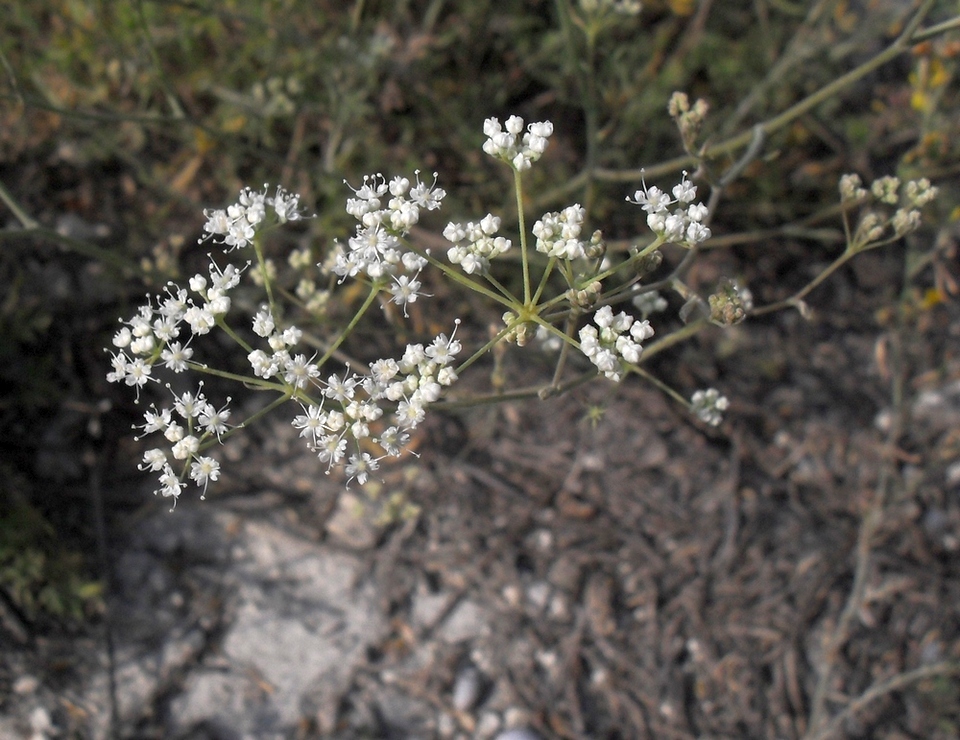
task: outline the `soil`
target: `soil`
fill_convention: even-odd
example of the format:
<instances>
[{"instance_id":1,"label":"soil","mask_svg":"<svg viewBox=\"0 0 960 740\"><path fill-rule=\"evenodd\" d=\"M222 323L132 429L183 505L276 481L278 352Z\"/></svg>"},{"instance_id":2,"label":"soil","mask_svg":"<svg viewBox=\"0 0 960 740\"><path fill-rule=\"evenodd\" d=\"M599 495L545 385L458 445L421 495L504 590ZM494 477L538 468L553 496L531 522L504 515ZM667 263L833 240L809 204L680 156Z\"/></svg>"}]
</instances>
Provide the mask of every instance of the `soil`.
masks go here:
<instances>
[{"instance_id":1,"label":"soil","mask_svg":"<svg viewBox=\"0 0 960 740\"><path fill-rule=\"evenodd\" d=\"M118 737L195 738L207 737L874 738L950 738L960 736L960 560L960 373L957 304L942 303L904 319L906 331L886 312L900 267L898 255L877 253L811 295L812 318L787 313L708 333L654 363L656 373L685 388L717 386L733 401L721 427L702 427L658 391L637 380L587 385L561 397L434 414L408 456L363 488L327 477L282 418L267 422L224 450L226 475L206 501L182 502L172 514L139 483L103 482L110 515L111 591L108 614L76 634L3 631L0 712L12 737ZM229 684L222 707L200 701L197 687L243 670L237 630L249 605L284 591L287 565L259 570L256 596L246 568L258 546L286 538L299 557L339 563L350 578L315 597L366 625L348 641L317 627L315 610L283 614L287 631L300 625L321 653L339 649L324 680L315 672L304 686L284 687L285 667L259 666L259 707L286 701L297 722L244 723L239 684ZM142 694L111 708L103 677L132 664L123 647L149 644L167 651ZM532 352L507 355L508 382L521 385L543 378ZM783 263L742 253L734 265L756 284L767 284ZM708 256L691 282L727 271L734 255ZM138 454L129 441L118 441L110 469L132 468ZM259 648L279 656L284 632L264 627ZM420 507L413 519L395 515L405 501ZM810 726L820 690L824 696L819 726ZM900 377L905 399L898 407L891 392ZM154 557L132 576L130 560Z\"/></svg>"}]
</instances>

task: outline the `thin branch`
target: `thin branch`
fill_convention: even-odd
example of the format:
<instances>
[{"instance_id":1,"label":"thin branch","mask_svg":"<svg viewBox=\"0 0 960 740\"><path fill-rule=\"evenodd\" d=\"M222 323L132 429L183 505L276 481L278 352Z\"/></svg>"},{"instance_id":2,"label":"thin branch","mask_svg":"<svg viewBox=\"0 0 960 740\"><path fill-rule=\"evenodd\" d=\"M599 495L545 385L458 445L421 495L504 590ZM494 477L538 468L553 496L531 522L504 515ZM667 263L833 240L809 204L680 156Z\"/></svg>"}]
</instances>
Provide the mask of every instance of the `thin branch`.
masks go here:
<instances>
[{"instance_id":1,"label":"thin branch","mask_svg":"<svg viewBox=\"0 0 960 740\"><path fill-rule=\"evenodd\" d=\"M838 731L842 723L857 712L865 708L868 704L893 692L904 689L923 680L943 676L960 675L960 663L945 661L898 674L884 681L873 685L857 698L850 702L844 710L836 715L821 731L811 737L810 740L825 740Z\"/></svg>"},{"instance_id":2,"label":"thin branch","mask_svg":"<svg viewBox=\"0 0 960 740\"><path fill-rule=\"evenodd\" d=\"M766 137L784 128L801 116L907 51L912 44L944 33L960 26L960 16L954 18L922 31L916 29L933 7L935 0L926 0L901 35L886 48L867 61L793 105L781 113L758 124ZM755 135L753 128L707 148L700 157L685 155L642 169L618 170L596 168L590 173L582 172L564 185L547 194L538 201L538 205L558 200L568 193L581 188L589 175L598 181L613 182L636 182L643 176L654 178L694 167L697 163L698 158L711 159L730 154L750 144Z\"/></svg>"}]
</instances>

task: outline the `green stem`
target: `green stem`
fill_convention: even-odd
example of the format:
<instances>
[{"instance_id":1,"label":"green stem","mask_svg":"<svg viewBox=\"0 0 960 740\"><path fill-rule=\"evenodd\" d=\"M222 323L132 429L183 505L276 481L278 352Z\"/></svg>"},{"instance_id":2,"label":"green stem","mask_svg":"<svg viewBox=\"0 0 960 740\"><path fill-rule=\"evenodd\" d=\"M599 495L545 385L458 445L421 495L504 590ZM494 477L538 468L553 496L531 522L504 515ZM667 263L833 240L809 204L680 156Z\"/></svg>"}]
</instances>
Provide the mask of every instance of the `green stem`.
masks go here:
<instances>
[{"instance_id":1,"label":"green stem","mask_svg":"<svg viewBox=\"0 0 960 740\"><path fill-rule=\"evenodd\" d=\"M487 271L482 276L501 293L505 299L514 303L514 304L519 303L513 294Z\"/></svg>"},{"instance_id":2,"label":"green stem","mask_svg":"<svg viewBox=\"0 0 960 740\"><path fill-rule=\"evenodd\" d=\"M550 257L542 275L540 282L535 292L531 304L536 305L545 287L555 265L557 260L555 257Z\"/></svg>"},{"instance_id":3,"label":"green stem","mask_svg":"<svg viewBox=\"0 0 960 740\"><path fill-rule=\"evenodd\" d=\"M592 280L601 281L611 276L622 269L630 267L657 249L664 244L664 238L660 235L646 247L639 251L623 262L595 276Z\"/></svg>"},{"instance_id":4,"label":"green stem","mask_svg":"<svg viewBox=\"0 0 960 740\"><path fill-rule=\"evenodd\" d=\"M533 387L504 392L473 396L468 399L461 400L439 401L430 405L430 409L445 410L450 410L468 408L494 403L499 403L540 397L544 391L549 391L551 395L560 395L597 377L597 370L590 370L554 390L551 385Z\"/></svg>"},{"instance_id":5,"label":"green stem","mask_svg":"<svg viewBox=\"0 0 960 740\"><path fill-rule=\"evenodd\" d=\"M237 382L244 385L257 387L259 390L270 391L275 391L279 393L286 393L287 390L284 384L274 383L265 379L241 375L218 369L194 362L190 362L188 367L198 372Z\"/></svg>"},{"instance_id":6,"label":"green stem","mask_svg":"<svg viewBox=\"0 0 960 740\"><path fill-rule=\"evenodd\" d=\"M217 326L219 327L232 339L248 353L252 352L253 348L227 324L223 315L222 315L215 318Z\"/></svg>"},{"instance_id":7,"label":"green stem","mask_svg":"<svg viewBox=\"0 0 960 740\"><path fill-rule=\"evenodd\" d=\"M321 368L345 340L372 304L380 291L381 287L380 283L372 283L370 291L364 302L350 321L337 338L327 349L317 364Z\"/></svg>"},{"instance_id":8,"label":"green stem","mask_svg":"<svg viewBox=\"0 0 960 740\"><path fill-rule=\"evenodd\" d=\"M475 352L466 360L457 367L456 371L458 375L484 355L512 331L517 324L523 322L515 322L506 326L485 344Z\"/></svg>"},{"instance_id":9,"label":"green stem","mask_svg":"<svg viewBox=\"0 0 960 740\"><path fill-rule=\"evenodd\" d=\"M560 379L566 364L566 362L571 346L571 342L563 342L558 360L550 386L551 390L560 388ZM564 329L564 334L572 338L572 333L576 326L576 320L573 316L568 316Z\"/></svg>"},{"instance_id":10,"label":"green stem","mask_svg":"<svg viewBox=\"0 0 960 740\"><path fill-rule=\"evenodd\" d=\"M521 174L518 170L514 170L515 191L517 204L519 236L520 240L523 277L524 299L524 306L531 307L531 289L529 271L529 262L522 190Z\"/></svg>"},{"instance_id":11,"label":"green stem","mask_svg":"<svg viewBox=\"0 0 960 740\"><path fill-rule=\"evenodd\" d=\"M805 296L811 292L853 257L858 253L856 251L848 249L830 264L824 271L819 274L805 286L790 297L780 301L752 310L750 316L761 316L791 307L797 307Z\"/></svg>"},{"instance_id":12,"label":"green stem","mask_svg":"<svg viewBox=\"0 0 960 740\"><path fill-rule=\"evenodd\" d=\"M220 440L228 438L240 430L246 428L258 419L264 416L288 401L291 396L285 392L269 404L232 428L220 436Z\"/></svg>"},{"instance_id":13,"label":"green stem","mask_svg":"<svg viewBox=\"0 0 960 740\"><path fill-rule=\"evenodd\" d=\"M918 33L917 28L931 10L935 0L925 0L924 4L916 13L899 37L886 48L867 61L801 100L783 112L759 124L766 137L786 127L798 118L908 50L912 44L944 33L960 26L960 15ZM616 170L595 168L592 172L585 170L562 186L538 199L538 203L550 203L561 199L567 193L572 192L592 178L609 182L631 182L640 180L643 175L653 178L691 168L696 165L697 157L686 155L644 169ZM705 149L701 159L713 159L729 154L749 145L756 135L754 127Z\"/></svg>"},{"instance_id":14,"label":"green stem","mask_svg":"<svg viewBox=\"0 0 960 740\"><path fill-rule=\"evenodd\" d=\"M711 323L705 318L691 323L655 342L644 348L641 358L642 362L647 360L664 350L689 338L697 334Z\"/></svg>"},{"instance_id":15,"label":"green stem","mask_svg":"<svg viewBox=\"0 0 960 740\"><path fill-rule=\"evenodd\" d=\"M445 264L424 250L404 238L403 242L409 249L428 261L427 262L439 270L449 279L506 307L516 311L521 307L507 290L506 296L502 296Z\"/></svg>"},{"instance_id":16,"label":"green stem","mask_svg":"<svg viewBox=\"0 0 960 740\"><path fill-rule=\"evenodd\" d=\"M20 230L0 230L0 242L20 240L31 237L46 239L52 241L77 254L100 262L118 270L144 277L145 271L136 264L113 251L82 240L75 239L48 228L42 226L25 211L2 183L0 183L0 198L24 228Z\"/></svg>"},{"instance_id":17,"label":"green stem","mask_svg":"<svg viewBox=\"0 0 960 740\"><path fill-rule=\"evenodd\" d=\"M261 239L261 234L258 232L254 234L253 244L259 267L260 273L268 299L270 313L272 317L277 318L277 314L275 308L275 303L271 283L267 269L266 261L263 253Z\"/></svg>"},{"instance_id":18,"label":"green stem","mask_svg":"<svg viewBox=\"0 0 960 740\"><path fill-rule=\"evenodd\" d=\"M627 370L640 376L679 403L689 409L691 405L689 401L671 387L642 368L636 365L628 365Z\"/></svg>"},{"instance_id":19,"label":"green stem","mask_svg":"<svg viewBox=\"0 0 960 740\"><path fill-rule=\"evenodd\" d=\"M150 57L151 62L156 72L160 86L163 90L169 106L175 119L182 120L186 118L184 111L178 99L174 88L164 70L151 35L150 29L145 16L142 0L138 0L135 5L139 29Z\"/></svg>"},{"instance_id":20,"label":"green stem","mask_svg":"<svg viewBox=\"0 0 960 740\"><path fill-rule=\"evenodd\" d=\"M1 182L0 184L0 197L21 224L25 230L34 230L39 228L39 223L23 210Z\"/></svg>"}]
</instances>

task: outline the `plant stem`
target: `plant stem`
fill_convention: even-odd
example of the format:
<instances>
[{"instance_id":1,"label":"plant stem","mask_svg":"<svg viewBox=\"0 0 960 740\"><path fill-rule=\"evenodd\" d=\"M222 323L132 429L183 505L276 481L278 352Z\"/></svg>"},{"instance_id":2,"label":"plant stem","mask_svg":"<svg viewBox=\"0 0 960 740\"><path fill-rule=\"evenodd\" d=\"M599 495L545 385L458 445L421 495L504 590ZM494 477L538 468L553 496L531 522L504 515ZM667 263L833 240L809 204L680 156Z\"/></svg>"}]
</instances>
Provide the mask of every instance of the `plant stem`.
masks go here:
<instances>
[{"instance_id":1,"label":"plant stem","mask_svg":"<svg viewBox=\"0 0 960 740\"><path fill-rule=\"evenodd\" d=\"M524 296L524 306L531 307L531 289L529 271L529 262L526 233L524 209L522 193L522 182L520 170L514 170L515 191L517 203L519 238L520 238Z\"/></svg>"},{"instance_id":2,"label":"plant stem","mask_svg":"<svg viewBox=\"0 0 960 740\"><path fill-rule=\"evenodd\" d=\"M259 270L268 299L270 313L272 317L277 317L271 283L267 268L266 261L263 253L260 233L255 233L253 240L253 244L258 263Z\"/></svg>"},{"instance_id":3,"label":"plant stem","mask_svg":"<svg viewBox=\"0 0 960 740\"><path fill-rule=\"evenodd\" d=\"M645 347L641 357L641 362L644 362L662 351L691 337L696 335L710 324L709 319L703 318L690 323L659 340Z\"/></svg>"},{"instance_id":4,"label":"plant stem","mask_svg":"<svg viewBox=\"0 0 960 740\"><path fill-rule=\"evenodd\" d=\"M369 292L364 302L347 325L341 332L337 338L327 349L321 359L316 363L318 367L322 367L349 335L372 304L380 291L381 287L379 283L373 283Z\"/></svg>"},{"instance_id":5,"label":"plant stem","mask_svg":"<svg viewBox=\"0 0 960 740\"><path fill-rule=\"evenodd\" d=\"M936 0L925 0L901 34L886 48L867 61L801 100L781 113L758 124L767 138L773 133L782 129L813 108L819 105L908 50L913 43L940 35L960 26L960 15L922 31L916 30L930 12ZM538 203L548 203L560 200L564 195L581 187L590 179L612 182L630 182L639 181L643 175L653 178L683 170L695 166L698 157L684 155L644 169L618 170L595 168L591 171L585 169L567 183L538 199ZM754 127L706 149L701 158L714 159L748 146L755 137Z\"/></svg>"}]
</instances>

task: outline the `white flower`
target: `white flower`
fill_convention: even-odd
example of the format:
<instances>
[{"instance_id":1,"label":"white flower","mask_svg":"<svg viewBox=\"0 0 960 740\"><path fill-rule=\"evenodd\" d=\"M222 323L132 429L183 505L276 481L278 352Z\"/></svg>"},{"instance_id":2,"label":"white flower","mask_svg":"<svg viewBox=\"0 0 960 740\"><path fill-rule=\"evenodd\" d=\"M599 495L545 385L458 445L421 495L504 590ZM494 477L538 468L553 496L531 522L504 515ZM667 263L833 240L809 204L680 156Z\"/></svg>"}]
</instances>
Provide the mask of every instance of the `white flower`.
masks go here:
<instances>
[{"instance_id":1,"label":"white flower","mask_svg":"<svg viewBox=\"0 0 960 740\"><path fill-rule=\"evenodd\" d=\"M159 431L163 431L170 425L172 418L172 413L170 409L165 408L158 412L155 407L151 405L151 408L144 413L145 423L141 426L145 435Z\"/></svg>"},{"instance_id":2,"label":"white flower","mask_svg":"<svg viewBox=\"0 0 960 740\"><path fill-rule=\"evenodd\" d=\"M205 210L204 214L207 220L203 228L206 233L213 235L226 235L230 227L230 221L225 210L218 209L216 210Z\"/></svg>"},{"instance_id":3,"label":"white flower","mask_svg":"<svg viewBox=\"0 0 960 740\"><path fill-rule=\"evenodd\" d=\"M320 461L327 463L329 467L340 462L344 455L347 442L344 438L331 434L321 438L316 448Z\"/></svg>"},{"instance_id":4,"label":"white flower","mask_svg":"<svg viewBox=\"0 0 960 740\"><path fill-rule=\"evenodd\" d=\"M130 361L124 353L118 353L111 356L111 363L112 371L107 374L106 379L111 383L123 381L126 379L127 371L127 367Z\"/></svg>"},{"instance_id":5,"label":"white flower","mask_svg":"<svg viewBox=\"0 0 960 740\"><path fill-rule=\"evenodd\" d=\"M314 378L319 377L320 373L319 367L307 360L306 356L302 354L298 354L286 365L284 377L285 382L294 386L299 389L306 387L307 383Z\"/></svg>"},{"instance_id":6,"label":"white flower","mask_svg":"<svg viewBox=\"0 0 960 740\"><path fill-rule=\"evenodd\" d=\"M267 379L276 374L279 370L279 366L262 350L257 349L248 354L248 360L251 365L255 375L262 378Z\"/></svg>"},{"instance_id":7,"label":"white flower","mask_svg":"<svg viewBox=\"0 0 960 740\"><path fill-rule=\"evenodd\" d=\"M432 210L439 208L442 200L446 194L443 189L436 187L437 179L437 173L434 173L433 183L429 186L419 181L419 169L415 172L417 183L410 191L410 198L421 208Z\"/></svg>"},{"instance_id":8,"label":"white flower","mask_svg":"<svg viewBox=\"0 0 960 740\"><path fill-rule=\"evenodd\" d=\"M325 428L329 431L334 432L338 432L344 428L346 424L346 419L343 411L333 410L327 414L325 425Z\"/></svg>"},{"instance_id":9,"label":"white flower","mask_svg":"<svg viewBox=\"0 0 960 740\"><path fill-rule=\"evenodd\" d=\"M566 208L561 212L548 213L535 223L532 232L537 238L536 250L552 257L570 260L585 257L585 244L579 239L586 210L577 203Z\"/></svg>"},{"instance_id":10,"label":"white flower","mask_svg":"<svg viewBox=\"0 0 960 740\"><path fill-rule=\"evenodd\" d=\"M167 464L162 467L162 472L159 478L161 486L155 493L159 493L166 497L172 497L174 500L174 509L182 488L182 483L176 475L170 465Z\"/></svg>"},{"instance_id":11,"label":"white flower","mask_svg":"<svg viewBox=\"0 0 960 740\"><path fill-rule=\"evenodd\" d=\"M327 381L326 387L322 392L324 396L340 403L345 403L353 398L355 394L355 390L359 382L355 376L351 377L344 376L342 379L332 374Z\"/></svg>"},{"instance_id":12,"label":"white flower","mask_svg":"<svg viewBox=\"0 0 960 740\"><path fill-rule=\"evenodd\" d=\"M690 410L703 421L712 426L718 426L722 420L722 412L728 409L730 401L713 388L698 390L692 395Z\"/></svg>"},{"instance_id":13,"label":"white flower","mask_svg":"<svg viewBox=\"0 0 960 740\"><path fill-rule=\"evenodd\" d=\"M407 304L416 302L422 284L415 278L412 279L405 275L393 278L395 284L389 289L392 296L392 302L403 306L405 317L407 314Z\"/></svg>"},{"instance_id":14,"label":"white flower","mask_svg":"<svg viewBox=\"0 0 960 740\"><path fill-rule=\"evenodd\" d=\"M406 249L398 237L406 232L418 222L421 209L433 210L437 208L446 192L436 186L436 174L432 185L421 183L417 170L416 185L411 188L410 181L403 177L396 177L388 184L381 174L364 176L363 186L354 190L355 197L347 200L346 211L360 222L355 236L348 240L347 249L340 245L331 270L342 279L363 273L376 282L388 275L395 276L401 268L415 274L426 264L424 258ZM386 208L382 208L382 198L389 192L391 196Z\"/></svg>"},{"instance_id":15,"label":"white flower","mask_svg":"<svg viewBox=\"0 0 960 740\"><path fill-rule=\"evenodd\" d=\"M378 444L384 449L385 453L391 456L396 457L400 455L402 448L409 442L410 435L401 431L395 426L391 426L384 431L377 440Z\"/></svg>"},{"instance_id":16,"label":"white flower","mask_svg":"<svg viewBox=\"0 0 960 740\"><path fill-rule=\"evenodd\" d=\"M425 356L441 366L449 364L461 350L461 343L452 336L448 340L445 334L441 333L436 337L434 341L424 352Z\"/></svg>"},{"instance_id":17,"label":"white flower","mask_svg":"<svg viewBox=\"0 0 960 740\"><path fill-rule=\"evenodd\" d=\"M227 405L218 410L208 403L198 417L198 421L202 428L208 433L216 435L219 440L222 433L227 430L227 426L226 422L231 413ZM227 398L228 404L231 399Z\"/></svg>"},{"instance_id":18,"label":"white flower","mask_svg":"<svg viewBox=\"0 0 960 740\"><path fill-rule=\"evenodd\" d=\"M348 476L348 481L355 478L361 486L367 481L370 472L377 470L380 462L368 453L359 453L351 456L347 465L345 471Z\"/></svg>"},{"instance_id":19,"label":"white flower","mask_svg":"<svg viewBox=\"0 0 960 740\"><path fill-rule=\"evenodd\" d=\"M425 417L425 412L422 404L415 400L411 399L411 401L403 401L399 403L396 412L396 418L399 425L405 429L414 429Z\"/></svg>"},{"instance_id":20,"label":"white flower","mask_svg":"<svg viewBox=\"0 0 960 740\"><path fill-rule=\"evenodd\" d=\"M380 359L370 365L371 375L378 385L384 386L390 382L400 371L398 363L392 359Z\"/></svg>"},{"instance_id":21,"label":"white flower","mask_svg":"<svg viewBox=\"0 0 960 740\"><path fill-rule=\"evenodd\" d=\"M304 408L305 413L301 415L296 416L292 423L295 428L301 430L300 437L310 437L315 445L323 430L326 416L323 412L322 407L318 405L311 405Z\"/></svg>"},{"instance_id":22,"label":"white flower","mask_svg":"<svg viewBox=\"0 0 960 740\"><path fill-rule=\"evenodd\" d=\"M173 457L178 460L185 460L193 456L199 449L199 439L192 435L186 435L174 444L172 451Z\"/></svg>"},{"instance_id":23,"label":"white flower","mask_svg":"<svg viewBox=\"0 0 960 740\"><path fill-rule=\"evenodd\" d=\"M215 317L210 311L196 306L192 306L185 311L184 319L190 326L191 330L194 335L203 335L208 333L215 324Z\"/></svg>"},{"instance_id":24,"label":"white flower","mask_svg":"<svg viewBox=\"0 0 960 740\"><path fill-rule=\"evenodd\" d=\"M185 391L181 396L174 396L174 409L186 420L199 416L207 404L203 394L199 391L195 394Z\"/></svg>"},{"instance_id":25,"label":"white flower","mask_svg":"<svg viewBox=\"0 0 960 740\"><path fill-rule=\"evenodd\" d=\"M151 379L152 366L139 357L126 364L124 369L126 385L141 387L145 385L147 381Z\"/></svg>"},{"instance_id":26,"label":"white flower","mask_svg":"<svg viewBox=\"0 0 960 740\"><path fill-rule=\"evenodd\" d=\"M155 472L162 470L167 464L166 454L160 448L156 448L145 451L142 463L139 467L140 470L149 470Z\"/></svg>"},{"instance_id":27,"label":"white flower","mask_svg":"<svg viewBox=\"0 0 960 740\"><path fill-rule=\"evenodd\" d=\"M128 327L122 327L114 336L112 342L115 347L120 348L124 348L130 345L132 338L132 333Z\"/></svg>"},{"instance_id":28,"label":"white flower","mask_svg":"<svg viewBox=\"0 0 960 740\"><path fill-rule=\"evenodd\" d=\"M685 171L680 182L672 189L673 199L657 187L643 185L643 189L635 192L633 198L628 197L627 201L641 206L647 214L646 221L648 228L664 240L690 248L710 238L712 232L703 222L709 214L708 208L701 203L692 203L696 196L696 187L686 179ZM677 206L671 214L669 210L671 206Z\"/></svg>"},{"instance_id":29,"label":"white flower","mask_svg":"<svg viewBox=\"0 0 960 740\"><path fill-rule=\"evenodd\" d=\"M271 315L267 306L262 306L255 316L253 323L253 331L258 335L265 338L269 336L275 329L275 323Z\"/></svg>"},{"instance_id":30,"label":"white flower","mask_svg":"<svg viewBox=\"0 0 960 740\"><path fill-rule=\"evenodd\" d=\"M268 204L273 206L278 219L280 223L299 220L301 216L299 209L299 202L300 196L289 192L278 185L275 196L266 199Z\"/></svg>"},{"instance_id":31,"label":"white flower","mask_svg":"<svg viewBox=\"0 0 960 740\"><path fill-rule=\"evenodd\" d=\"M302 330L295 326L291 326L284 330L281 335L282 341L286 347L292 347L299 343L303 334Z\"/></svg>"},{"instance_id":32,"label":"white flower","mask_svg":"<svg viewBox=\"0 0 960 740\"><path fill-rule=\"evenodd\" d=\"M501 219L488 213L479 223L469 222L465 225L450 222L444 230L443 236L455 245L446 252L450 263L459 265L468 275L487 271L491 260L510 250L512 246L511 241L503 237L493 236L500 227Z\"/></svg>"},{"instance_id":33,"label":"white flower","mask_svg":"<svg viewBox=\"0 0 960 740\"><path fill-rule=\"evenodd\" d=\"M209 482L218 480L220 473L220 467L219 462L212 458L205 456L201 456L191 465L190 476L198 485L204 487L201 495L201 499L205 497L206 490Z\"/></svg>"},{"instance_id":34,"label":"white flower","mask_svg":"<svg viewBox=\"0 0 960 740\"><path fill-rule=\"evenodd\" d=\"M647 320L638 321L624 312L614 315L611 306L603 306L595 312L593 319L594 323L583 326L579 332L580 349L591 361L603 375L616 382L620 380L622 369L621 360L634 365L640 361L642 350L641 342L651 337L655 333Z\"/></svg>"},{"instance_id":35,"label":"white flower","mask_svg":"<svg viewBox=\"0 0 960 740\"><path fill-rule=\"evenodd\" d=\"M427 358L422 344L408 344L404 353L399 363L400 370L405 373L411 373Z\"/></svg>"},{"instance_id":36,"label":"white flower","mask_svg":"<svg viewBox=\"0 0 960 740\"><path fill-rule=\"evenodd\" d=\"M553 132L553 124L548 121L532 123L527 127L527 132L523 133L523 119L518 116L512 116L505 121L503 128L496 118L485 119L483 130L488 138L482 147L484 152L511 165L516 171L523 171L530 168L531 164L539 159L545 150L550 136Z\"/></svg>"},{"instance_id":37,"label":"white flower","mask_svg":"<svg viewBox=\"0 0 960 740\"><path fill-rule=\"evenodd\" d=\"M169 422L163 431L164 436L170 443L175 443L179 441L184 437L185 433L183 426L175 422Z\"/></svg>"}]
</instances>

